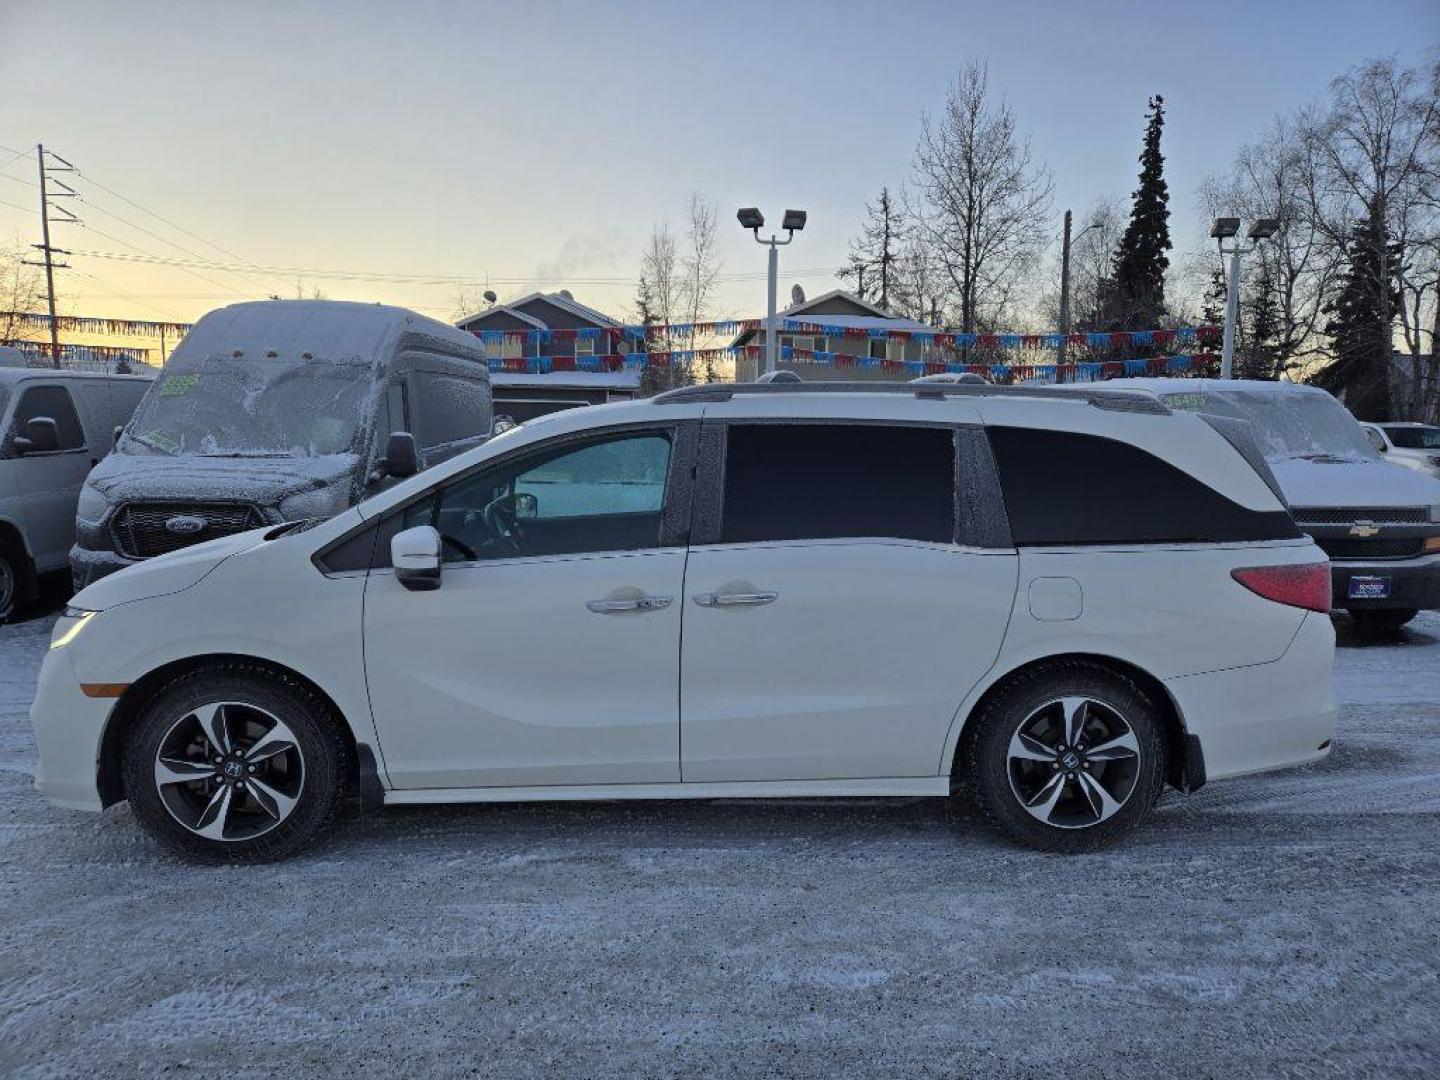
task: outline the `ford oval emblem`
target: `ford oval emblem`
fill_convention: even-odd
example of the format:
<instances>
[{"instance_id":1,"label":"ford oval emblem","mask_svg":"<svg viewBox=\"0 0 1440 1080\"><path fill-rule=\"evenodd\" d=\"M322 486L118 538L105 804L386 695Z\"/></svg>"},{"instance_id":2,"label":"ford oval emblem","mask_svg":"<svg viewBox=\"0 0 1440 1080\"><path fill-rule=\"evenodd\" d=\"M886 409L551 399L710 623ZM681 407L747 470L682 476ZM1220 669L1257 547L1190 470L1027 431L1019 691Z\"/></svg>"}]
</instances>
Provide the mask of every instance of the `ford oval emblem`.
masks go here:
<instances>
[{"instance_id":1,"label":"ford oval emblem","mask_svg":"<svg viewBox=\"0 0 1440 1080\"><path fill-rule=\"evenodd\" d=\"M173 533L183 535L192 535L202 531L209 525L204 517L189 515L180 515L168 519L165 523L166 529Z\"/></svg>"}]
</instances>

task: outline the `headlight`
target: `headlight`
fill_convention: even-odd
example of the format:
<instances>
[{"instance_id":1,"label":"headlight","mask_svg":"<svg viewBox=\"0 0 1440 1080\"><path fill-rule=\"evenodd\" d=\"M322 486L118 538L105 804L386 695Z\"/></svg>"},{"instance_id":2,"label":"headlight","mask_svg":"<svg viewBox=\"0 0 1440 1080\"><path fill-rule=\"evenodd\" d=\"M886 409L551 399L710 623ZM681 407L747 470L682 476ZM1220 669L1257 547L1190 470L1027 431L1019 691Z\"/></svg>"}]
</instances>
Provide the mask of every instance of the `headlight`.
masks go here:
<instances>
[{"instance_id":1,"label":"headlight","mask_svg":"<svg viewBox=\"0 0 1440 1080\"><path fill-rule=\"evenodd\" d=\"M67 607L61 616L56 620L49 648L52 650L61 648L73 642L96 615L96 611Z\"/></svg>"},{"instance_id":2,"label":"headlight","mask_svg":"<svg viewBox=\"0 0 1440 1080\"><path fill-rule=\"evenodd\" d=\"M342 485L332 485L290 496L280 502L278 510L284 520L293 521L315 518L328 518L347 508L349 502L347 488Z\"/></svg>"},{"instance_id":3,"label":"headlight","mask_svg":"<svg viewBox=\"0 0 1440 1080\"><path fill-rule=\"evenodd\" d=\"M91 524L98 524L102 522L110 507L109 501L95 488L87 482L81 487L76 510L77 520Z\"/></svg>"}]
</instances>

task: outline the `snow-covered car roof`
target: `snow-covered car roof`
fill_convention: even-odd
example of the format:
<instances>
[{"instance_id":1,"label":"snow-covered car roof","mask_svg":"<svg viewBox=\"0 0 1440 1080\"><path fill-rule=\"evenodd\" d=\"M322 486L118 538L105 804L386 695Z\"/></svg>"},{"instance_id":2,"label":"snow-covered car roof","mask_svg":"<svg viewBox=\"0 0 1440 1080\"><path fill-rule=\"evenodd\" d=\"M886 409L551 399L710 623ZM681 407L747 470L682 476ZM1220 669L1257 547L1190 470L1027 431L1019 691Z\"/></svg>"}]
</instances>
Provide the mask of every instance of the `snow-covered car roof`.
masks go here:
<instances>
[{"instance_id":1,"label":"snow-covered car roof","mask_svg":"<svg viewBox=\"0 0 1440 1080\"><path fill-rule=\"evenodd\" d=\"M376 359L409 336L420 346L426 339L443 341L450 350L485 367L485 351L476 337L452 326L400 307L333 300L273 300L240 303L217 309L202 317L175 348L175 355L210 355L235 352L259 357L271 352L291 360L308 352L316 357Z\"/></svg>"},{"instance_id":2,"label":"snow-covered car roof","mask_svg":"<svg viewBox=\"0 0 1440 1080\"><path fill-rule=\"evenodd\" d=\"M1236 392L1240 391L1281 394L1328 394L1323 389L1303 384L1262 380L1137 377L1090 382L1058 384L1058 389L1133 391L1146 391L1157 395L1188 391L1197 393Z\"/></svg>"}]
</instances>

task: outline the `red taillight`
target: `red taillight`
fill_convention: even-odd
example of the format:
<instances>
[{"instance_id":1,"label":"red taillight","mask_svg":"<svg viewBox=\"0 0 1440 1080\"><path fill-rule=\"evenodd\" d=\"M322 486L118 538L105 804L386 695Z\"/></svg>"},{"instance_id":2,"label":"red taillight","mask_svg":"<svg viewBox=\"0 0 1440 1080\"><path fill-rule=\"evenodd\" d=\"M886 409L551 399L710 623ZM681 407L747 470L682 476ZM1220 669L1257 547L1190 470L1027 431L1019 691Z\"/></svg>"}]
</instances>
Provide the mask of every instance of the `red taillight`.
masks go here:
<instances>
[{"instance_id":1,"label":"red taillight","mask_svg":"<svg viewBox=\"0 0 1440 1080\"><path fill-rule=\"evenodd\" d=\"M1234 569L1230 575L1243 586L1262 597L1275 602L1327 614L1331 608L1331 570L1328 562L1302 565L1285 565Z\"/></svg>"}]
</instances>

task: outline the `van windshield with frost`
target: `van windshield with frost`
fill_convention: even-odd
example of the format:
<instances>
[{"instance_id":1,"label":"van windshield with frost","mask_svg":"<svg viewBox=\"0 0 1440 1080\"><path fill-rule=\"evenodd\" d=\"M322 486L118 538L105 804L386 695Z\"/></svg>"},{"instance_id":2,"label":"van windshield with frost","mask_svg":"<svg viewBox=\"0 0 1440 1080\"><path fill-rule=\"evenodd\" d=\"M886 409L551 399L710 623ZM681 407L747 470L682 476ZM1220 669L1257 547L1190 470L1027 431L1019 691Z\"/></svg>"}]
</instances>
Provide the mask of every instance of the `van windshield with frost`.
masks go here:
<instances>
[{"instance_id":1,"label":"van windshield with frost","mask_svg":"<svg viewBox=\"0 0 1440 1080\"><path fill-rule=\"evenodd\" d=\"M131 454L189 454L218 457L309 457L360 451L363 431L372 401L373 367L367 363L214 356L167 366L139 408L118 451Z\"/></svg>"},{"instance_id":2,"label":"van windshield with frost","mask_svg":"<svg viewBox=\"0 0 1440 1080\"><path fill-rule=\"evenodd\" d=\"M1325 394L1302 392L1261 392L1204 390L1167 393L1161 396L1163 402L1174 409L1206 413L1248 421L1265 456L1272 460L1304 458L1314 460L1375 460L1379 456L1358 423L1339 402Z\"/></svg>"}]
</instances>

